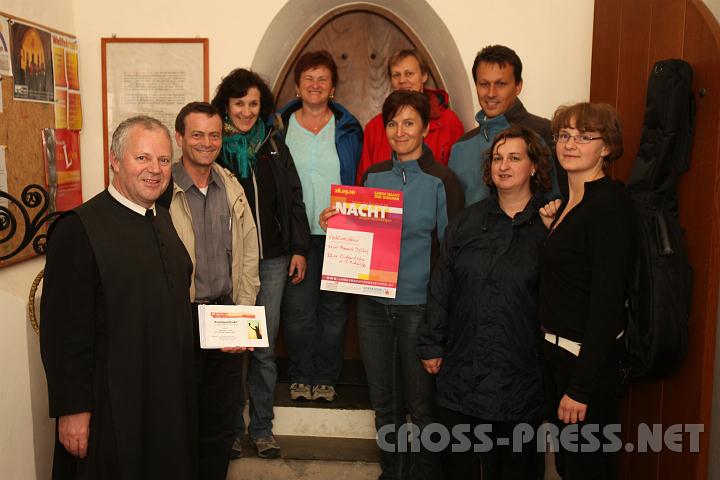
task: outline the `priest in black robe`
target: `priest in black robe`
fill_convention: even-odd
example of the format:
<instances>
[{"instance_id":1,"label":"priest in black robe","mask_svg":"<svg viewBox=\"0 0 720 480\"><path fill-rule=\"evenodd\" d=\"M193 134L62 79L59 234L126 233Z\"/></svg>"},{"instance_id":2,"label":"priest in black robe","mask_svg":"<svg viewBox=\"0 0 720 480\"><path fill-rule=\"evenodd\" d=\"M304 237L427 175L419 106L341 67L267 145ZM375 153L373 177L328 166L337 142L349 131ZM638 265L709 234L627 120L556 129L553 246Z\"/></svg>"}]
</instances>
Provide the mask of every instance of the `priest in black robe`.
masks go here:
<instances>
[{"instance_id":1,"label":"priest in black robe","mask_svg":"<svg viewBox=\"0 0 720 480\"><path fill-rule=\"evenodd\" d=\"M172 150L169 132L160 122L149 117L134 117L123 122L113 135L111 161L114 176L110 188L58 219L50 230L41 307L41 351L48 384L50 416L58 419L52 479L132 480L169 478L177 480L197 479L197 417L195 391L193 334L189 296L191 260L174 229L168 211L154 204L169 182Z\"/></svg>"}]
</instances>

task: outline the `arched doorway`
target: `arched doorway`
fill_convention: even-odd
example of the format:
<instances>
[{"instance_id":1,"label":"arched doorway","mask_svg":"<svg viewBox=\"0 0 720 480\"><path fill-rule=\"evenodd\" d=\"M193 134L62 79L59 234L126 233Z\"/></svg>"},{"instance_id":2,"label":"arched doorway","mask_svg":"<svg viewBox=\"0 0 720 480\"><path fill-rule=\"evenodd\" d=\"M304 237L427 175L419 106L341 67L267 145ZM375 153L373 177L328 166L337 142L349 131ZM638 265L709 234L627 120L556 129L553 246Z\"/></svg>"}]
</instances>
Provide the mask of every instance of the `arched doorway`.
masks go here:
<instances>
[{"instance_id":1,"label":"arched doorway","mask_svg":"<svg viewBox=\"0 0 720 480\"><path fill-rule=\"evenodd\" d=\"M392 0L376 0L372 2L353 2L341 0L289 0L280 10L269 26L259 44L252 63L252 69L264 75L278 98L279 105L288 99L285 83L289 75L292 84L292 68L295 58L309 46L320 45L327 49L325 33L321 32L323 26L331 24L331 28L342 29L344 24L353 18L351 14L366 14L370 22L364 27L369 40L365 50L366 62L374 68L368 70L373 72L376 89L369 100L366 108L356 109L346 105L363 123L377 112L389 90L389 85L383 86L380 82L387 82L385 70L386 58L379 54L379 47L373 52L370 47L381 45L384 40L374 26L389 22L408 44L400 42L396 45L413 45L426 56L432 71L428 87L439 86L449 93L452 107L468 130L474 125L473 87L470 75L470 65L464 64L452 35L447 27L431 6L424 0L417 0L413 2L399 2ZM342 59L342 50L341 46L350 43L361 47L360 41L348 35L344 38L341 33L337 46L329 48L340 68L341 83L356 74L356 64L349 59ZM338 100L344 104L349 100L343 92L338 92ZM375 113L369 116L362 112L371 110ZM335 18L339 19L338 25L332 23Z\"/></svg>"},{"instance_id":2,"label":"arched doorway","mask_svg":"<svg viewBox=\"0 0 720 480\"><path fill-rule=\"evenodd\" d=\"M295 85L293 71L296 60L305 52L323 49L331 53L338 67L339 79L335 95L336 100L354 114L363 126L379 112L383 102L391 90L387 69L387 60L394 53L402 49L415 48L427 59L431 70L426 87L446 89L437 68L419 38L394 14L375 6L369 6L359 9L353 5L335 9L316 22L304 35L284 64L274 88L276 106L281 107L295 96Z\"/></svg>"}]
</instances>

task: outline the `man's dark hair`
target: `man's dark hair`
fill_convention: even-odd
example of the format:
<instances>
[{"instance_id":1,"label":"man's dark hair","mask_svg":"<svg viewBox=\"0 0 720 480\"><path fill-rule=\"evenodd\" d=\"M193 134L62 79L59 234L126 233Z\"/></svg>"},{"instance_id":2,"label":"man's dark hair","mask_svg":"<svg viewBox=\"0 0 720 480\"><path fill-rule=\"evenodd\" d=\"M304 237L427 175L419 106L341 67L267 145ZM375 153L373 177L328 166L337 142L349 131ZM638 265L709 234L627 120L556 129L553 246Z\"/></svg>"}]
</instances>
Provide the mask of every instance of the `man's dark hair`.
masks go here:
<instances>
[{"instance_id":1,"label":"man's dark hair","mask_svg":"<svg viewBox=\"0 0 720 480\"><path fill-rule=\"evenodd\" d=\"M516 84L522 82L522 63L515 51L505 46L499 45L490 45L483 48L476 56L473 64L472 71L473 79L477 84L477 70L480 63L483 62L497 65L502 68L508 65L512 66Z\"/></svg>"},{"instance_id":2,"label":"man's dark hair","mask_svg":"<svg viewBox=\"0 0 720 480\"><path fill-rule=\"evenodd\" d=\"M185 118L192 113L201 113L211 117L217 115L222 118L222 116L217 108L211 104L206 102L190 102L181 109L176 118L175 123L175 131L184 137L185 131Z\"/></svg>"},{"instance_id":3,"label":"man's dark hair","mask_svg":"<svg viewBox=\"0 0 720 480\"><path fill-rule=\"evenodd\" d=\"M396 116L399 111L404 107L410 107L416 110L419 114L423 123L423 127L428 127L430 116L430 104L427 95L418 92L403 90L399 90L391 93L386 99L382 108L382 114L383 124L385 125Z\"/></svg>"},{"instance_id":4,"label":"man's dark hair","mask_svg":"<svg viewBox=\"0 0 720 480\"><path fill-rule=\"evenodd\" d=\"M305 71L321 67L326 67L331 73L332 87L336 87L338 83L339 79L337 67L331 54L325 50L318 50L304 53L297 61L294 68L294 79L296 86L299 86L300 77Z\"/></svg>"},{"instance_id":5,"label":"man's dark hair","mask_svg":"<svg viewBox=\"0 0 720 480\"><path fill-rule=\"evenodd\" d=\"M242 68L237 68L224 77L217 88L215 96L211 102L219 111L223 119L226 119L228 106L230 98L241 98L246 96L249 89L254 87L258 89L260 93L260 119L267 120L274 110L274 103L273 96L266 82L255 72Z\"/></svg>"}]
</instances>

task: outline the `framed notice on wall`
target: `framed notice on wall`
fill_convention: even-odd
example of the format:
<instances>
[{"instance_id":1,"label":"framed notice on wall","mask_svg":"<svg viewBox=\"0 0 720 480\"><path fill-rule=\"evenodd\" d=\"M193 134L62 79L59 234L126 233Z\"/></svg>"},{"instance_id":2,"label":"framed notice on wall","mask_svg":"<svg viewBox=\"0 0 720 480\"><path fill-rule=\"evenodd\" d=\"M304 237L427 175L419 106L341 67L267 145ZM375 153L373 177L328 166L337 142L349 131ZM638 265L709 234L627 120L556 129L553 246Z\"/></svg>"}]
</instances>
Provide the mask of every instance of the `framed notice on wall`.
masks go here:
<instances>
[{"instance_id":1,"label":"framed notice on wall","mask_svg":"<svg viewBox=\"0 0 720 480\"><path fill-rule=\"evenodd\" d=\"M193 101L207 101L209 97L208 62L208 38L103 38L101 43L104 135L105 184L110 182L109 151L112 133L123 120L136 115L149 115L161 121L174 133L174 121L179 110L187 103Z\"/></svg>"}]
</instances>

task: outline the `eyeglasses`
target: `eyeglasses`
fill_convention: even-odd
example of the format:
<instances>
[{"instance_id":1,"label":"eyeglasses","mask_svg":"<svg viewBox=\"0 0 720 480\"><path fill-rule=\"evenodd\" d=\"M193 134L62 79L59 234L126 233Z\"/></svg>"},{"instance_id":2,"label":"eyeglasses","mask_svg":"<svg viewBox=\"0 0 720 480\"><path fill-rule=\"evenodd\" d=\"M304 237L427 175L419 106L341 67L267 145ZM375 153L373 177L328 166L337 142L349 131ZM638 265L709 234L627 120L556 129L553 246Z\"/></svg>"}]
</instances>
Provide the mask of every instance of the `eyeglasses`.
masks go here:
<instances>
[{"instance_id":1,"label":"eyeglasses","mask_svg":"<svg viewBox=\"0 0 720 480\"><path fill-rule=\"evenodd\" d=\"M594 140L601 139L603 138L601 136L597 137L593 137L587 134L583 134L571 135L565 132L562 132L558 134L553 134L553 138L556 142L561 143L565 143L572 139L578 144L585 144L589 143Z\"/></svg>"}]
</instances>

